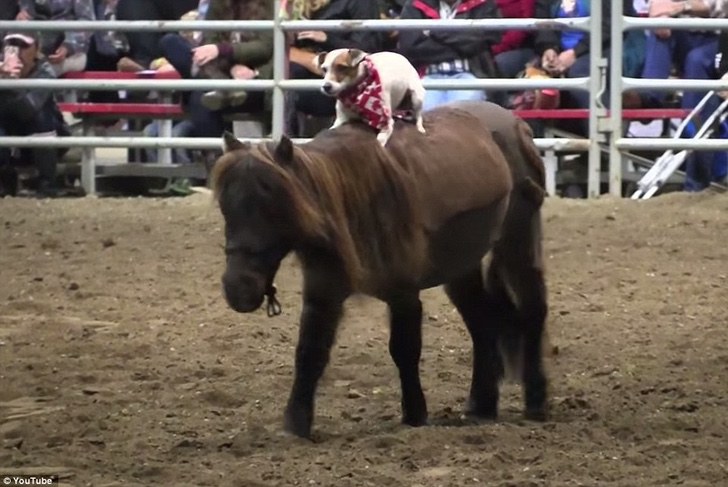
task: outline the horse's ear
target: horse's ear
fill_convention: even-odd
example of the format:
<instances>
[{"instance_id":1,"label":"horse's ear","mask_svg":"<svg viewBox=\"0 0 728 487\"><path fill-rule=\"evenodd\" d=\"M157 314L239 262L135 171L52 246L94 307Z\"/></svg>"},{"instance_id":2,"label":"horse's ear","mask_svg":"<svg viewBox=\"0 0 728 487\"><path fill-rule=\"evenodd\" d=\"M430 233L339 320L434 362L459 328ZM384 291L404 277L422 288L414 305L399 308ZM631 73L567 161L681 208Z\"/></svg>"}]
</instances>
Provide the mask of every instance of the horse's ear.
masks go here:
<instances>
[{"instance_id":1,"label":"horse's ear","mask_svg":"<svg viewBox=\"0 0 728 487\"><path fill-rule=\"evenodd\" d=\"M229 152L237 150L246 149L250 148L250 145L248 143L244 143L237 139L233 134L226 130L223 135L223 146L225 152Z\"/></svg>"},{"instance_id":2,"label":"horse's ear","mask_svg":"<svg viewBox=\"0 0 728 487\"><path fill-rule=\"evenodd\" d=\"M349 49L348 53L349 57L349 64L353 67L357 66L367 57L367 53L359 49Z\"/></svg>"},{"instance_id":3,"label":"horse's ear","mask_svg":"<svg viewBox=\"0 0 728 487\"><path fill-rule=\"evenodd\" d=\"M293 160L294 151L293 142L286 135L282 135L282 136L279 142L276 146L274 153L275 160L282 165L286 165L290 164Z\"/></svg>"},{"instance_id":4,"label":"horse's ear","mask_svg":"<svg viewBox=\"0 0 728 487\"><path fill-rule=\"evenodd\" d=\"M324 51L317 54L313 59L313 63L315 67L319 70L321 70L326 57L328 53Z\"/></svg>"}]
</instances>

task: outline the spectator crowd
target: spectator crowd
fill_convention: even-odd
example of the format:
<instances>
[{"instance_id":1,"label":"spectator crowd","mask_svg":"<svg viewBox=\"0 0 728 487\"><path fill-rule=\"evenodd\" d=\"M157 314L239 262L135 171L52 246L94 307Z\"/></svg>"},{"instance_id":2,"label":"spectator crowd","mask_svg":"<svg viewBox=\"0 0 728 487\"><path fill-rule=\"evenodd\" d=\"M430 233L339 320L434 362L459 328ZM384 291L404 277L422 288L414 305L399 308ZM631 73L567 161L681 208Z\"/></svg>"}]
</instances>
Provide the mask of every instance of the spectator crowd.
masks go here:
<instances>
[{"instance_id":1,"label":"spectator crowd","mask_svg":"<svg viewBox=\"0 0 728 487\"><path fill-rule=\"evenodd\" d=\"M591 16L590 0L283 0L281 12L273 12L273 0L0 0L0 20L17 20L17 29L2 34L3 50L0 77L19 80L17 89L0 90L0 135L68 134L68 127L55 102L62 93L24 89L21 79L61 77L73 71L176 72L181 78L232 79L272 79L273 33L257 30L210 32L84 32L79 30L32 32L21 28L24 20L271 20L278 14L287 19L346 20L386 18L423 19L568 18ZM331 31L306 30L288 34L288 79L319 79L321 75L312 59L317 53L338 48L355 48L370 52L389 50L400 52L418 69L424 79L513 78L530 75L573 78L589 76L590 56L589 33L573 30L406 30L399 32ZM692 79L716 79L728 72L728 32L659 29L652 31L631 30L624 33L623 69L625 76L661 79L676 75ZM270 124L271 95L256 91L217 91L181 93L185 115L172 131L177 136L219 137L236 115L251 116L265 124ZM13 194L17 188L16 159L32 160L38 175L37 191L40 196L52 196L56 193L55 169L62 152L47 147L18 152L0 147L0 194ZM311 136L330 124L335 112L334 100L317 92L288 92L286 100L286 131L292 136ZM624 15L658 17L728 17L727 0L623 0ZM498 90L427 90L425 110L453 100L490 100L509 108L538 108L547 92L530 95ZM699 190L726 177L724 155L700 152L687 159L685 190ZM660 108L671 102L662 92L630 93L623 94L624 107ZM589 108L589 92L562 90L548 107ZM612 1L602 1L603 55L609 57ZM705 93L686 91L678 101L683 108L693 109ZM88 96L113 101L117 93L95 92ZM578 133L586 133L585 120L569 128ZM718 105L710 102L701 115L705 119ZM175 151L178 163L190 160L184 151ZM153 122L144 131L151 136L158 132ZM607 104L610 95L608 86L602 100Z\"/></svg>"}]
</instances>

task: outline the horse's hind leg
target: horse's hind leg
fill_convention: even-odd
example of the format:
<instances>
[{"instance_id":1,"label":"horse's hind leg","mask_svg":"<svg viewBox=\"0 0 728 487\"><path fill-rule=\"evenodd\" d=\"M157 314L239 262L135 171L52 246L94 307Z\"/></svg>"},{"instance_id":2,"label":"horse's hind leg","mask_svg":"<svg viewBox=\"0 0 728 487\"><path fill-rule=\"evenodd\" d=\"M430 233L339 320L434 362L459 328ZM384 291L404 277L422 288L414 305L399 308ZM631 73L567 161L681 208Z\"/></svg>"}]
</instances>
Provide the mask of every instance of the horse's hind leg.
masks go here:
<instances>
[{"instance_id":1,"label":"horse's hind leg","mask_svg":"<svg viewBox=\"0 0 728 487\"><path fill-rule=\"evenodd\" d=\"M493 419L497 417L499 396L498 383L503 371L501 359L497 349L498 329L493 323L502 313L503 301L485 291L481 269L478 267L464 276L452 281L445 286L446 293L461 315L471 336L473 344L473 372L469 399L466 413L477 418Z\"/></svg>"},{"instance_id":2,"label":"horse's hind leg","mask_svg":"<svg viewBox=\"0 0 728 487\"><path fill-rule=\"evenodd\" d=\"M427 420L427 410L425 398L422 390L419 373L419 363L421 355L422 341L422 306L418 293L406 293L386 300L389 307L390 319L390 333L389 350L392 358L398 368L401 382L402 402L402 422L412 426L424 425Z\"/></svg>"}]
</instances>

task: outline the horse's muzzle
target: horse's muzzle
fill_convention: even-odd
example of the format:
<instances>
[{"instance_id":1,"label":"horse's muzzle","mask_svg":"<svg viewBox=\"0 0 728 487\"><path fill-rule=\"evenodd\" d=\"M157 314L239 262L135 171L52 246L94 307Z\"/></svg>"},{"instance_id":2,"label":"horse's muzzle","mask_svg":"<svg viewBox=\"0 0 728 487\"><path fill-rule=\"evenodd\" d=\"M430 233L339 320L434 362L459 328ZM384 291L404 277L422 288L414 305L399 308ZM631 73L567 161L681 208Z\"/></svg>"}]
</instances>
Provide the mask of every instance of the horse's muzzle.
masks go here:
<instances>
[{"instance_id":1,"label":"horse's muzzle","mask_svg":"<svg viewBox=\"0 0 728 487\"><path fill-rule=\"evenodd\" d=\"M233 283L223 278L223 290L225 298L230 308L239 313L247 313L256 311L261 307L265 298L265 289L257 286L245 286L238 283Z\"/></svg>"}]
</instances>

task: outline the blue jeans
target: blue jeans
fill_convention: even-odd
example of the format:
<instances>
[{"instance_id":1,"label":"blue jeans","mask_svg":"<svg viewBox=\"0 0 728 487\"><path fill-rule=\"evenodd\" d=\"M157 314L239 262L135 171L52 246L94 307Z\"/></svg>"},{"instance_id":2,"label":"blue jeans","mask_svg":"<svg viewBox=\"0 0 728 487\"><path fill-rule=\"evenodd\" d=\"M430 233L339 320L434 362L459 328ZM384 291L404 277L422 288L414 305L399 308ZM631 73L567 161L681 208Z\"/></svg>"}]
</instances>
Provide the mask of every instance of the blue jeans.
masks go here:
<instances>
[{"instance_id":1,"label":"blue jeans","mask_svg":"<svg viewBox=\"0 0 728 487\"><path fill-rule=\"evenodd\" d=\"M482 101L486 100L485 92L481 90L437 90L431 89L426 91L423 109L428 110L453 101ZM466 72L451 74L432 74L423 76L425 80L430 79L435 80L448 79L477 79L472 73Z\"/></svg>"},{"instance_id":2,"label":"blue jeans","mask_svg":"<svg viewBox=\"0 0 728 487\"><path fill-rule=\"evenodd\" d=\"M194 126L190 120L183 120L173 125L172 132L172 137L189 137L193 135L194 131ZM173 163L186 164L191 163L190 151L187 149L173 149L172 153ZM147 137L159 138L160 128L160 124L157 120L144 127L143 133ZM157 161L157 149L144 149L146 162Z\"/></svg>"},{"instance_id":3,"label":"blue jeans","mask_svg":"<svg viewBox=\"0 0 728 487\"><path fill-rule=\"evenodd\" d=\"M718 46L718 40L716 34L684 31L673 31L668 39L660 39L651 32L647 33L645 66L642 74L643 78L667 79L674 61L682 71L682 76L687 79L711 79L715 77L714 61ZM696 151L685 162L686 179L684 189L688 191L699 191L706 188L713 179L714 152ZM682 108L693 109L705 95L705 92L685 91L681 104ZM720 101L714 96L701 112L699 119L705 120L716 110ZM652 99L659 100L664 96L660 93L647 93Z\"/></svg>"},{"instance_id":4,"label":"blue jeans","mask_svg":"<svg viewBox=\"0 0 728 487\"><path fill-rule=\"evenodd\" d=\"M501 75L506 78L515 78L524 70L527 63L533 60L537 56L534 50L530 48L520 48L502 52L496 55L495 56L495 62Z\"/></svg>"},{"instance_id":5,"label":"blue jeans","mask_svg":"<svg viewBox=\"0 0 728 487\"><path fill-rule=\"evenodd\" d=\"M159 43L162 54L178 72L182 78L188 79L191 78L191 72L193 60L192 46L188 40L178 34L172 33L168 33L162 37Z\"/></svg>"}]
</instances>

